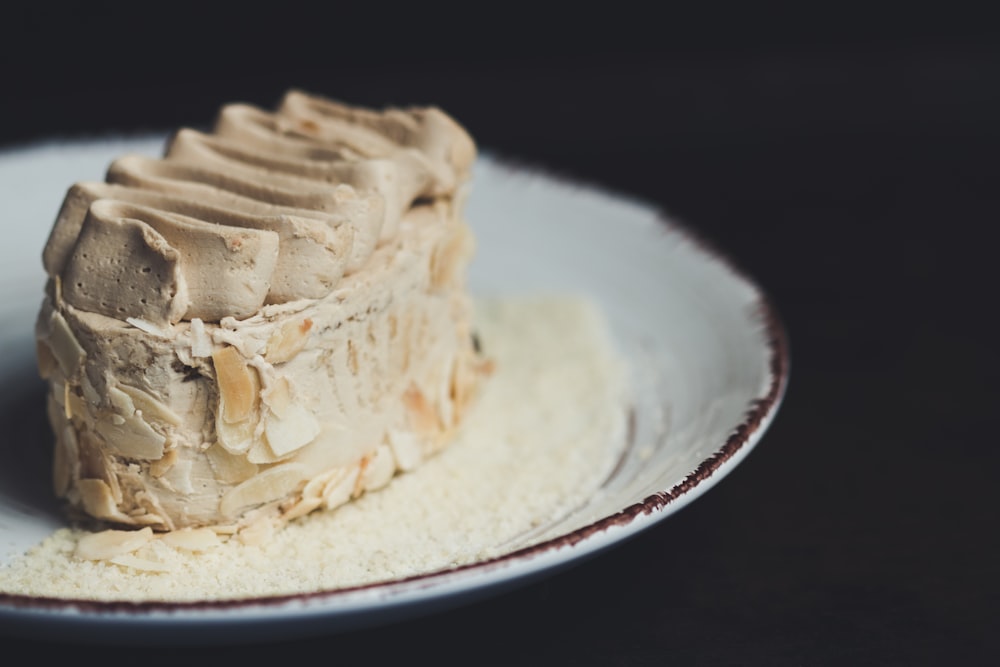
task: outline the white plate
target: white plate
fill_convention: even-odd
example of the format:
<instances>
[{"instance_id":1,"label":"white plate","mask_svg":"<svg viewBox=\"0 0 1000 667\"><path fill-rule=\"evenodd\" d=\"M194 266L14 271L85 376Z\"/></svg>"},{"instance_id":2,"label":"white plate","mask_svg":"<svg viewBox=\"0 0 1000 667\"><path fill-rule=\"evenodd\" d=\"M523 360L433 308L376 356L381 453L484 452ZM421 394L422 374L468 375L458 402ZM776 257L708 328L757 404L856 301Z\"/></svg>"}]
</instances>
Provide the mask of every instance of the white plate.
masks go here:
<instances>
[{"instance_id":1,"label":"white plate","mask_svg":"<svg viewBox=\"0 0 1000 667\"><path fill-rule=\"evenodd\" d=\"M391 621L464 603L556 572L651 527L705 493L747 455L764 433L782 400L788 376L788 352L782 324L760 289L718 254L651 206L483 155L478 162L467 212L479 245L470 278L474 293L583 292L594 298L607 314L617 343L637 370L630 445L619 467L590 504L558 523L558 537L486 562L358 588L235 602L124 604L42 599L0 594L0 628L25 635L118 643L166 640L191 643L255 641L334 632ZM42 407L42 385L35 372L32 329L44 281L40 253L65 191L76 180L101 180L111 159L130 151L161 155L162 136L36 145L0 154L0 350L0 565L47 536L62 521L48 493L43 451L47 434Z\"/></svg>"}]
</instances>

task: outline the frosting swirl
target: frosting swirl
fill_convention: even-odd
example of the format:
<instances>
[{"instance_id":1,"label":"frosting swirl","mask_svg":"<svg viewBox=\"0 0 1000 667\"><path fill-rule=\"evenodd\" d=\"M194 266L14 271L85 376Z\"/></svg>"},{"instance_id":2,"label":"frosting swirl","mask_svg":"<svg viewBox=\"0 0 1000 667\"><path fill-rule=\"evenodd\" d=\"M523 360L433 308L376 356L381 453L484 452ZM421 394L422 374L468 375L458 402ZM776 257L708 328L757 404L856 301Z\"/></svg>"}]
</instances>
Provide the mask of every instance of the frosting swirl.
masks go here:
<instances>
[{"instance_id":1,"label":"frosting swirl","mask_svg":"<svg viewBox=\"0 0 1000 667\"><path fill-rule=\"evenodd\" d=\"M62 300L78 309L118 319L138 318L161 326L194 319L215 323L226 317L246 318L265 305L324 297L346 276L363 269L377 247L396 237L401 219L415 205L456 197L468 177L477 151L471 138L461 126L437 108L390 108L380 111L351 107L297 90L289 90L273 111L235 102L221 108L209 133L183 127L169 138L161 158L127 154L110 163L104 182L78 182L68 190L42 255L44 268L61 290Z\"/></svg>"}]
</instances>

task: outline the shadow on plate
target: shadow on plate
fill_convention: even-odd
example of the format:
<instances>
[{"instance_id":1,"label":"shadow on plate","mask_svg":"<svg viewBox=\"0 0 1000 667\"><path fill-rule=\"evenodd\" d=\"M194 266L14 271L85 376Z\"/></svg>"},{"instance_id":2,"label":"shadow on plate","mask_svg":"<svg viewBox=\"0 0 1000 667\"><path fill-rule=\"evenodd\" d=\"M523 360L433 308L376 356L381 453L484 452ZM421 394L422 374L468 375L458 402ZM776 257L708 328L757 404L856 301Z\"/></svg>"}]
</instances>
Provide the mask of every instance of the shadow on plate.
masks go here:
<instances>
[{"instance_id":1,"label":"shadow on plate","mask_svg":"<svg viewBox=\"0 0 1000 667\"><path fill-rule=\"evenodd\" d=\"M56 516L60 513L59 504L52 491L52 476L51 472L53 435L46 415L46 386L38 376L33 363L28 362L13 366L4 373L3 386L0 390L0 488L0 505L8 506L26 514Z\"/></svg>"}]
</instances>

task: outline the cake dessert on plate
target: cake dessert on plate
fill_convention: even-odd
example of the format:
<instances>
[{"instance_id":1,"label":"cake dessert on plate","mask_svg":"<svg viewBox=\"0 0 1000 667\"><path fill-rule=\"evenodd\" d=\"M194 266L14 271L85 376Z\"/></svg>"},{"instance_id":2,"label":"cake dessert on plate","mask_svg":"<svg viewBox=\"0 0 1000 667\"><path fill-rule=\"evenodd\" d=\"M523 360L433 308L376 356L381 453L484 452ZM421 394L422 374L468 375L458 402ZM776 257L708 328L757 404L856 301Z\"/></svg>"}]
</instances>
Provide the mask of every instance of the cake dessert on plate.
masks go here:
<instances>
[{"instance_id":1,"label":"cake dessert on plate","mask_svg":"<svg viewBox=\"0 0 1000 667\"><path fill-rule=\"evenodd\" d=\"M221 107L209 131L181 128L167 140L162 156L122 155L111 163L103 181L77 182L68 189L42 255L48 280L36 327L39 371L48 384L48 414L54 435L53 486L74 517L123 531L169 533L202 528L253 542L285 522L321 508L333 508L387 484L399 471L409 471L449 443L488 367L475 348L465 274L475 246L462 212L477 147L464 128L436 107L367 110L291 89L272 110L236 103Z\"/></svg>"}]
</instances>

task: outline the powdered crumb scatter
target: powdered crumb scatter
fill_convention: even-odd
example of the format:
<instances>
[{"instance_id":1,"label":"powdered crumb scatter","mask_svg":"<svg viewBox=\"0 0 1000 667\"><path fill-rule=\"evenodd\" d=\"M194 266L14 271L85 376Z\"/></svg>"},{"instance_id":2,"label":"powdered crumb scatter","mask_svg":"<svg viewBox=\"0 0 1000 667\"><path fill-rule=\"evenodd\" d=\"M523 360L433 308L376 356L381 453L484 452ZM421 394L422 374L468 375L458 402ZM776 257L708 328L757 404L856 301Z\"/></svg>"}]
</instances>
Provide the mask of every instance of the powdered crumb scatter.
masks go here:
<instances>
[{"instance_id":1,"label":"powdered crumb scatter","mask_svg":"<svg viewBox=\"0 0 1000 667\"><path fill-rule=\"evenodd\" d=\"M476 326L485 354L497 364L455 442L417 469L396 477L388 486L330 512L314 512L278 531L263 546L246 546L234 539L199 553L189 553L155 540L136 555L163 571L139 571L128 566L74 558L76 542L87 533L73 528L59 530L29 553L0 569L0 592L37 596L102 600L198 601L289 594L379 582L467 564L527 545L537 528L562 516L592 495L613 468L623 445L626 370L611 341L601 312L585 298L565 297L498 297L477 301Z\"/></svg>"}]
</instances>

